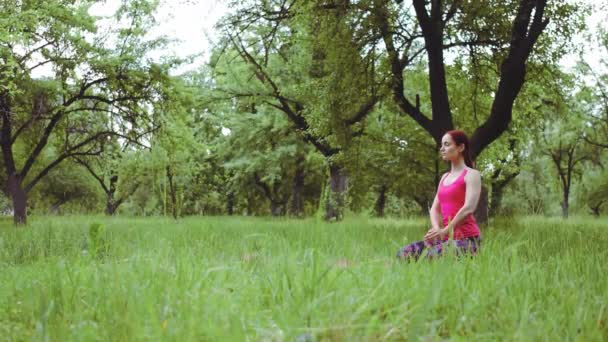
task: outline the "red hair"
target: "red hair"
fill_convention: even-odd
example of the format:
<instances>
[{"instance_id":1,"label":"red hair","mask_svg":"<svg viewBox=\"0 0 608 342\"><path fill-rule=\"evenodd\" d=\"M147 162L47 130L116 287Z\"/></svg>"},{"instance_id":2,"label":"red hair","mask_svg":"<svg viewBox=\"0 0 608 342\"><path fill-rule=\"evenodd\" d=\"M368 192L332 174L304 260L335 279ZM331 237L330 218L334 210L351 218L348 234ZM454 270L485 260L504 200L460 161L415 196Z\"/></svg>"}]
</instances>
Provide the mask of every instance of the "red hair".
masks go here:
<instances>
[{"instance_id":1,"label":"red hair","mask_svg":"<svg viewBox=\"0 0 608 342\"><path fill-rule=\"evenodd\" d=\"M456 145L464 145L464 149L462 153L465 163L469 167L474 169L474 163L472 160L470 153L470 147L469 140L465 132L458 130L451 130L446 132L446 134L449 134L452 138Z\"/></svg>"}]
</instances>

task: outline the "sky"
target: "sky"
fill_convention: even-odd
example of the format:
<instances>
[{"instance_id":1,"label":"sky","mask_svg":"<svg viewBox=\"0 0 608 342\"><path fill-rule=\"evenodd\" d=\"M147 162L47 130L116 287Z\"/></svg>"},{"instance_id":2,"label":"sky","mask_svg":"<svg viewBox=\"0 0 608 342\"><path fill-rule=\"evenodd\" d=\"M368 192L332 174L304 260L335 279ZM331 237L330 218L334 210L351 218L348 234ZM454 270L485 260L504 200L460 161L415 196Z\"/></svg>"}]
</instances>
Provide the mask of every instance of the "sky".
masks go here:
<instances>
[{"instance_id":1,"label":"sky","mask_svg":"<svg viewBox=\"0 0 608 342\"><path fill-rule=\"evenodd\" d=\"M179 40L168 49L167 53L182 56L201 54L194 62L175 71L179 73L197 68L208 60L213 40L216 38L214 26L222 16L228 12L227 0L161 0L157 13L156 18L159 25L149 33L150 37L164 35L170 38ZM90 15L101 16L112 16L120 6L121 0L106 0L92 6L89 11ZM163 54L159 52L151 57Z\"/></svg>"},{"instance_id":2,"label":"sky","mask_svg":"<svg viewBox=\"0 0 608 342\"><path fill-rule=\"evenodd\" d=\"M213 41L218 38L213 26L228 12L228 0L160 0L160 5L156 15L158 25L149 33L150 37L164 35L170 38L179 40L164 51L158 51L150 56L156 58L170 53L178 56L200 55L193 62L174 70L173 75L196 69L208 61ZM597 25L608 20L607 0L583 0L597 6L586 22L593 33ZM605 52L582 37L578 37L574 40L585 47L584 59L594 68L600 68L600 59ZM96 16L112 16L120 5L122 0L106 0L91 6L89 13ZM578 60L578 56L570 55L562 59L562 66L568 69L573 68ZM52 74L50 70L41 69L37 73L43 74L47 73Z\"/></svg>"},{"instance_id":3,"label":"sky","mask_svg":"<svg viewBox=\"0 0 608 342\"><path fill-rule=\"evenodd\" d=\"M604 0L584 0L582 1L592 6L592 14L586 18L587 30L589 33L596 34L599 24L608 29L608 25L604 24L608 19L608 1ZM602 56L607 52L592 41L587 40L586 37L580 36L573 40L577 45L584 46L584 53L582 57L587 63L593 67L600 68L600 62L601 58L607 58L608 56ZM570 55L563 59L561 64L567 68L572 68L577 62L579 56Z\"/></svg>"}]
</instances>

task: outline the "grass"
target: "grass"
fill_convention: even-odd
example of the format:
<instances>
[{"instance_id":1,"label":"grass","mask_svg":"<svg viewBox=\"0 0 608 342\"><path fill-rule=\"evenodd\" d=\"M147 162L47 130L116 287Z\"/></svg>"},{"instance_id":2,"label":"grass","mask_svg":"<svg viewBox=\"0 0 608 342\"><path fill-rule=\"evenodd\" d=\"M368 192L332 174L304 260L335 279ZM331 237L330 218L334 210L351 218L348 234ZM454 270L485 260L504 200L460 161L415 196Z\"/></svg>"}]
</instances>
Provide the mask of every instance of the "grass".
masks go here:
<instances>
[{"instance_id":1,"label":"grass","mask_svg":"<svg viewBox=\"0 0 608 342\"><path fill-rule=\"evenodd\" d=\"M473 259L443 258L432 262L400 263L393 258L399 247L423 236L427 221L353 218L333 225L310 220L247 218L188 218L178 221L162 218L38 217L26 229L12 227L9 220L0 222L0 338L12 341L46 340L69 341L107 340L116 341L149 340L243 341L248 340L284 341L469 340L608 340L608 224L607 220L526 218L496 222L483 232L482 253Z\"/></svg>"}]
</instances>

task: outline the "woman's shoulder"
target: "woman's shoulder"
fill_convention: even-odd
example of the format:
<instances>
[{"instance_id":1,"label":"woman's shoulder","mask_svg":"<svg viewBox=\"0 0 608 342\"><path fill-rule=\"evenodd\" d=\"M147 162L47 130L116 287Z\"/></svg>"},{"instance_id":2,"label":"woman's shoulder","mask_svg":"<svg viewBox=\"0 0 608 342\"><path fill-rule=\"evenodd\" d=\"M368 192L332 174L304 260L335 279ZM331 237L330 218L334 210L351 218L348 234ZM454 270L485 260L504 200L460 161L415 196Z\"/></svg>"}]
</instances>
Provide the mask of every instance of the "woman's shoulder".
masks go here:
<instances>
[{"instance_id":1,"label":"woman's shoulder","mask_svg":"<svg viewBox=\"0 0 608 342\"><path fill-rule=\"evenodd\" d=\"M479 179L481 178L481 174L478 170L467 166L466 168L467 172L466 176L465 174L465 179Z\"/></svg>"}]
</instances>

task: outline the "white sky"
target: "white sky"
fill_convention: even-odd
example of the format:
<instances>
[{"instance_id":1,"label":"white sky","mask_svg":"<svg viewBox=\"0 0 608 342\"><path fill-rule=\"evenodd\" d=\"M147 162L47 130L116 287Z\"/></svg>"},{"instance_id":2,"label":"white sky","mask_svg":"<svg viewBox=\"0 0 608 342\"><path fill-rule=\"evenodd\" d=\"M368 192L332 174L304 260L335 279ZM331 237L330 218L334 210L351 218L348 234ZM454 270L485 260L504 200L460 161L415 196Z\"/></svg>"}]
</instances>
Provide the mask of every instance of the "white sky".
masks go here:
<instances>
[{"instance_id":1,"label":"white sky","mask_svg":"<svg viewBox=\"0 0 608 342\"><path fill-rule=\"evenodd\" d=\"M166 51L158 51L150 56L154 58L169 54L183 57L200 53L200 57L196 58L192 64L185 65L173 73L177 74L191 70L195 70L208 60L212 44L215 38L214 26L222 16L228 12L227 0L160 0L160 5L156 15L158 26L149 33L151 37L162 35L179 40ZM597 25L608 20L607 0L583 0L596 6L592 14L587 20L590 32L595 32ZM599 67L599 61L604 51L583 37L579 37L574 39L584 46L584 59L593 67ZM112 16L118 8L122 0L106 0L91 6L90 13L97 16ZM562 65L567 68L574 67L579 57L575 55L569 55L562 61ZM50 70L38 70L37 74L50 73Z\"/></svg>"},{"instance_id":2,"label":"white sky","mask_svg":"<svg viewBox=\"0 0 608 342\"><path fill-rule=\"evenodd\" d=\"M189 70L195 69L206 62L209 56L211 43L215 38L213 27L224 14L228 12L227 0L161 0L157 13L156 18L159 25L148 34L152 37L164 35L170 38L180 40L169 48L169 51L155 53L152 57L157 57L163 54L174 54L180 57L197 54L202 54L190 65L186 65L175 72L179 73ZM98 16L112 16L120 6L121 0L106 0L91 7L89 13Z\"/></svg>"},{"instance_id":3,"label":"white sky","mask_svg":"<svg viewBox=\"0 0 608 342\"><path fill-rule=\"evenodd\" d=\"M597 32L598 26L608 27L605 23L608 19L608 2L605 0L582 0L586 3L592 5L592 12L590 16L586 18L587 30L583 35L590 33L593 35ZM605 54L606 50L597 45L595 41L596 37L591 37L593 40L588 40L589 37L580 36L573 40L582 46L583 51L583 60L590 64L593 67L600 67L600 60L608 58ZM571 68L575 66L578 60L578 56L574 55L567 55L562 61L562 65L567 68Z\"/></svg>"}]
</instances>

